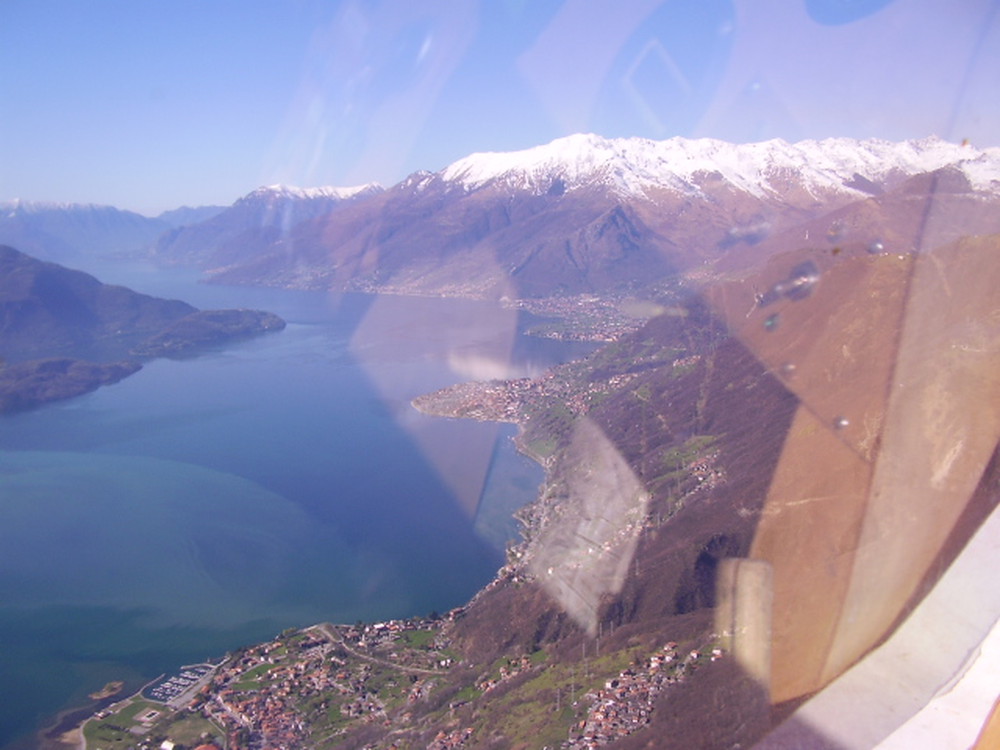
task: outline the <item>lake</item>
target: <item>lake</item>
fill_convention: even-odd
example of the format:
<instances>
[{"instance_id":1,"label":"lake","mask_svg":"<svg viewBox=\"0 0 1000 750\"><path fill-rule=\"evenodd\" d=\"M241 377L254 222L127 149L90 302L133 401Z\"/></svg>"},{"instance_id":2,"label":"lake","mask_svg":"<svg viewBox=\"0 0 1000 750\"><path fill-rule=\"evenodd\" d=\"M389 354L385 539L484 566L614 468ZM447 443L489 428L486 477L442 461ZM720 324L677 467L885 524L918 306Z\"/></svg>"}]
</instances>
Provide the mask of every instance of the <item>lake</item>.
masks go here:
<instances>
[{"instance_id":1,"label":"lake","mask_svg":"<svg viewBox=\"0 0 1000 750\"><path fill-rule=\"evenodd\" d=\"M191 272L109 265L96 271L99 278L155 295L182 298L200 307L253 307L274 311L288 321L286 330L181 360L156 360L128 379L85 396L0 420L0 637L4 665L0 675L0 748L32 747L34 732L60 710L89 703L85 695L118 678L132 691L161 673L271 636L286 628L322 621L351 622L442 612L467 601L502 564L504 544L517 533L509 514L534 497L543 472L512 449L513 426L425 417L408 403L419 394L464 380L535 375L594 347L525 337L523 315L487 302L219 287L196 283Z\"/></svg>"}]
</instances>

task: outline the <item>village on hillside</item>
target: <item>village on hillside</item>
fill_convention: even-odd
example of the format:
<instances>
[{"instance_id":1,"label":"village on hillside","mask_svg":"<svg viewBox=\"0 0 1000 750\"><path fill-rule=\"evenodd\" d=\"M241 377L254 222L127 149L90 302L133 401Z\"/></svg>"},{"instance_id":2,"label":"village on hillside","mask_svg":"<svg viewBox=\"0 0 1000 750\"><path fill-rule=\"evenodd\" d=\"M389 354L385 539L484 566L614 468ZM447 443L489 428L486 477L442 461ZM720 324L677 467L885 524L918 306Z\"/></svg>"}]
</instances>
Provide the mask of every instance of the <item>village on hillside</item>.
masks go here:
<instances>
[{"instance_id":1,"label":"village on hillside","mask_svg":"<svg viewBox=\"0 0 1000 750\"><path fill-rule=\"evenodd\" d=\"M488 701L501 686L547 679L547 656L544 651L496 662L470 685L458 686L448 678L460 662L447 637L448 625L463 614L461 607L440 618L419 618L353 625L322 624L284 632L275 639L231 653L221 663L186 666L175 675L161 677L132 696L102 709L83 724L81 747L89 750L248 750L334 748L347 732L366 726L378 727L387 740L372 747L420 747L412 739L431 731L428 747L437 750L476 746L476 724L451 727L462 708ZM588 683L578 675L576 688L557 687L557 704L548 708L557 720L572 719L563 730L561 746L570 750L597 748L647 725L659 695L698 666L723 658L722 650L710 646L683 653L675 641L640 659L634 650L592 664ZM600 668L618 664L610 674ZM434 697L450 696L437 706Z\"/></svg>"}]
</instances>

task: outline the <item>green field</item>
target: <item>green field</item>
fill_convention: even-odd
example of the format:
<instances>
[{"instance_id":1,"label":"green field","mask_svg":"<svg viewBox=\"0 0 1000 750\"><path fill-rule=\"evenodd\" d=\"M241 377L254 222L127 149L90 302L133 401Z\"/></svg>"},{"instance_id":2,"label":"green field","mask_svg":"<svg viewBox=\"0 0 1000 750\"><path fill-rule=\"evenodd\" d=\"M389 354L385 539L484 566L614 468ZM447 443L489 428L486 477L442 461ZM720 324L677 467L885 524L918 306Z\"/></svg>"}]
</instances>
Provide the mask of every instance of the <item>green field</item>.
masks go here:
<instances>
[{"instance_id":1,"label":"green field","mask_svg":"<svg viewBox=\"0 0 1000 750\"><path fill-rule=\"evenodd\" d=\"M158 745L164 738L188 747L196 746L205 737L209 737L222 746L224 742L224 734L221 729L203 717L185 712L175 712L161 704L134 697L124 703L119 710L103 719L92 719L85 724L83 732L87 750L126 750L137 745L140 740L152 740ZM138 719L154 709L160 713L150 725L144 725Z\"/></svg>"}]
</instances>

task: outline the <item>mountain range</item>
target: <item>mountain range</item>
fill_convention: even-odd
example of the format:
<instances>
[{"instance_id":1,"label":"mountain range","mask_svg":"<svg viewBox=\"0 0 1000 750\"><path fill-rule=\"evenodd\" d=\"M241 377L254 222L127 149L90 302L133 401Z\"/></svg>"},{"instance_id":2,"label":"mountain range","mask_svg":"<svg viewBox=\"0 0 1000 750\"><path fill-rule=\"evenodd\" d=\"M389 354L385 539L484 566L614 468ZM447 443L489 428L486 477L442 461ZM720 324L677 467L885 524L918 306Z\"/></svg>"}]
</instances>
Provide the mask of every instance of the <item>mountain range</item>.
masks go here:
<instances>
[{"instance_id":1,"label":"mountain range","mask_svg":"<svg viewBox=\"0 0 1000 750\"><path fill-rule=\"evenodd\" d=\"M297 225L320 216L330 215L342 207L382 191L381 185L371 184L353 188L319 188L303 189L279 185L259 188L203 222L191 222L171 229L158 238L151 251L155 257L173 262L184 262L211 268L239 263L241 259L266 249L286 235Z\"/></svg>"},{"instance_id":2,"label":"mountain range","mask_svg":"<svg viewBox=\"0 0 1000 750\"><path fill-rule=\"evenodd\" d=\"M0 240L53 260L75 253L139 251L161 263L195 265L218 283L456 296L525 298L600 292L633 293L658 280L680 272L706 274L744 262L763 241L795 229L797 243L846 239L852 211L867 212L887 195L910 196L932 190L954 204L976 233L998 231L996 204L1000 197L1000 149L951 144L936 137L900 142L838 138L790 143L780 140L738 145L710 139L608 139L593 135L574 135L519 152L473 154L437 172L417 172L388 189L375 184L349 188L262 187L223 209L206 208L207 219L190 209L151 219L105 207L16 203L0 205ZM798 229L844 210L838 227ZM940 241L955 238L943 230Z\"/></svg>"},{"instance_id":3,"label":"mountain range","mask_svg":"<svg viewBox=\"0 0 1000 750\"><path fill-rule=\"evenodd\" d=\"M633 290L670 274L721 262L773 235L844 208L896 192L921 189L908 181L921 174L936 173L936 190L961 196L981 214L982 201L995 201L1000 180L1000 150L953 145L935 138L899 143L839 139L791 144L781 141L742 145L709 140L610 140L582 134L522 152L472 155L436 173L417 173L391 188L358 193L327 211L277 229L274 222L248 226L241 201L211 221L212 228L227 224L227 242L213 244L207 236L196 254L189 244L160 240L154 253L161 261L195 261L221 283L483 297L526 297ZM207 224L185 232L207 232ZM231 242L240 230L240 248Z\"/></svg>"},{"instance_id":4,"label":"mountain range","mask_svg":"<svg viewBox=\"0 0 1000 750\"><path fill-rule=\"evenodd\" d=\"M13 200L0 203L0 243L14 247L41 259L65 263L78 261L89 256L111 257L141 254L165 232L183 225L205 221L225 209L217 206L183 207L165 212L154 218L104 205Z\"/></svg>"}]
</instances>

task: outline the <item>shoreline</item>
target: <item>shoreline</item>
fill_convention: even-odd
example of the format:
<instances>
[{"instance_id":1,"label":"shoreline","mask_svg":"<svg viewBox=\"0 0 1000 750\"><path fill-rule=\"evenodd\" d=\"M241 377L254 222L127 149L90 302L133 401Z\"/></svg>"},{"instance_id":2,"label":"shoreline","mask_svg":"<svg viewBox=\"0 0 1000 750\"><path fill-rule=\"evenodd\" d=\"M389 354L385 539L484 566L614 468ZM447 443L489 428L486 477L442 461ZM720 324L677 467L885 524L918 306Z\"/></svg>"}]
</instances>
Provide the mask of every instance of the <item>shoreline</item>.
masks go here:
<instances>
[{"instance_id":1,"label":"shoreline","mask_svg":"<svg viewBox=\"0 0 1000 750\"><path fill-rule=\"evenodd\" d=\"M39 750L86 750L86 742L83 732L85 725L99 712L116 704L143 697L142 692L148 687L164 677L162 673L160 676L147 682L129 695L121 698L121 690L102 699L93 701L88 707L75 707L66 709L58 713L52 724L39 730L36 734Z\"/></svg>"},{"instance_id":2,"label":"shoreline","mask_svg":"<svg viewBox=\"0 0 1000 750\"><path fill-rule=\"evenodd\" d=\"M531 450L523 439L525 427L522 415L509 413L499 416L492 412L489 416L481 415L449 413L443 410L435 411L434 406L440 407L442 394L452 395L457 390L464 396L468 396L470 390L477 395L482 395L480 389L497 383L471 381L416 397L410 402L411 408L425 415L440 418L467 419L515 425L517 433L512 439L516 451L543 469L544 476L536 491L535 497L523 507L527 507L537 502L550 478L550 466L546 459ZM100 700L96 700L88 707L71 708L59 713L51 726L41 729L37 734L39 750L86 750L87 746L83 731L85 726L97 713L114 704L142 697L142 691L164 676L160 675L126 697L121 697L121 691ZM461 608L466 608L502 580L506 561L494 573L492 578L477 590ZM515 546L524 545L527 540L525 534L528 524L515 513L513 517L519 521L521 539ZM317 627L318 623L303 628Z\"/></svg>"},{"instance_id":3,"label":"shoreline","mask_svg":"<svg viewBox=\"0 0 1000 750\"><path fill-rule=\"evenodd\" d=\"M83 734L83 728L96 712L102 710L101 701L96 701L88 707L78 707L67 709L57 714L54 722L50 725L39 730L36 734L39 750L85 750L86 746ZM107 699L107 706L112 703L112 699Z\"/></svg>"}]
</instances>

